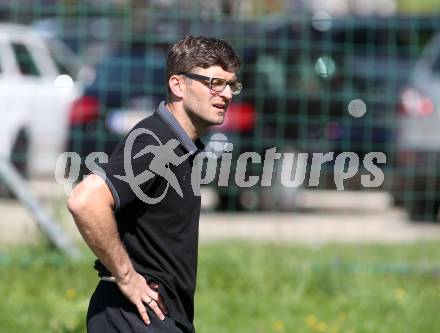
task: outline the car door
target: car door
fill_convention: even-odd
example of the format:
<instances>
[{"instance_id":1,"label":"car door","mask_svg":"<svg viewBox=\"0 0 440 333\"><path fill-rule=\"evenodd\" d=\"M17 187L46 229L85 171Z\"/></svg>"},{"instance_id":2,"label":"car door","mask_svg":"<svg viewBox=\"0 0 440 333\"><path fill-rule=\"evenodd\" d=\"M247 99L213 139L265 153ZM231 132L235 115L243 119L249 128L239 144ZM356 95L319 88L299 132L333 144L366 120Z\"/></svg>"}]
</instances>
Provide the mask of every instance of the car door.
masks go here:
<instances>
[{"instance_id":1,"label":"car door","mask_svg":"<svg viewBox=\"0 0 440 333\"><path fill-rule=\"evenodd\" d=\"M79 62L61 43L49 38L40 38L35 46L30 51L34 54L35 60L39 62L40 68L45 68L41 77L41 89L39 93L40 103L38 107L39 113L32 113L32 122L31 129L33 136L32 147L33 173L37 175L42 175L53 174L57 158L64 150L67 133L68 123L68 115L71 103L75 100L79 93L80 87L77 81Z\"/></svg>"},{"instance_id":2,"label":"car door","mask_svg":"<svg viewBox=\"0 0 440 333\"><path fill-rule=\"evenodd\" d=\"M31 98L28 88L21 85L20 79L17 73L16 64L10 41L9 35L3 31L0 34L0 119L3 121L0 121L0 157L10 160L11 156L12 147L19 131L27 127L29 116L28 111Z\"/></svg>"},{"instance_id":3,"label":"car door","mask_svg":"<svg viewBox=\"0 0 440 333\"><path fill-rule=\"evenodd\" d=\"M71 88L58 84L57 80L59 73L56 65L42 38L29 34L15 35L10 44L15 59L17 75L13 85L13 90L20 92L21 105L18 112L27 116L27 126L30 135L29 162L29 167L31 174L38 175L53 173L57 157L62 151L66 133L68 106L73 97L73 85Z\"/></svg>"},{"instance_id":4,"label":"car door","mask_svg":"<svg viewBox=\"0 0 440 333\"><path fill-rule=\"evenodd\" d=\"M49 84L45 76L47 68L44 67L38 59L42 54L34 50L39 46L27 33L22 34L11 34L9 42L10 49L14 63L14 73L10 80L10 88L11 96L9 103L14 106L13 110L15 117L23 119L21 129L25 129L28 133L30 138L28 153L29 153L29 168L32 173L37 160L45 158L35 151L35 140L41 134L34 130L39 127L42 120L48 121L46 115L50 107L49 96L47 94L47 88Z\"/></svg>"}]
</instances>

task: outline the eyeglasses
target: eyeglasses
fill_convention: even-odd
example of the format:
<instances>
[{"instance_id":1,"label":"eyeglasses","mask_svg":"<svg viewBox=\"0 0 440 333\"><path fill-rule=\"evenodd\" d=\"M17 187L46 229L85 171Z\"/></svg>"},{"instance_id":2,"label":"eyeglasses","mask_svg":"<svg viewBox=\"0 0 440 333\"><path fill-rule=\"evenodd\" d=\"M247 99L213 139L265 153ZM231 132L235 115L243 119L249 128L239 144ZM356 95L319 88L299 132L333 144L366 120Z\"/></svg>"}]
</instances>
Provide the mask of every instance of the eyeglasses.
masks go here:
<instances>
[{"instance_id":1,"label":"eyeglasses","mask_svg":"<svg viewBox=\"0 0 440 333\"><path fill-rule=\"evenodd\" d=\"M178 74L180 74L192 79L204 81L208 83L211 90L217 92L221 92L225 89L227 85L229 85L231 89L233 95L239 95L242 89L242 85L240 82L234 81L228 81L224 79L220 78L210 77L193 73L182 72Z\"/></svg>"}]
</instances>

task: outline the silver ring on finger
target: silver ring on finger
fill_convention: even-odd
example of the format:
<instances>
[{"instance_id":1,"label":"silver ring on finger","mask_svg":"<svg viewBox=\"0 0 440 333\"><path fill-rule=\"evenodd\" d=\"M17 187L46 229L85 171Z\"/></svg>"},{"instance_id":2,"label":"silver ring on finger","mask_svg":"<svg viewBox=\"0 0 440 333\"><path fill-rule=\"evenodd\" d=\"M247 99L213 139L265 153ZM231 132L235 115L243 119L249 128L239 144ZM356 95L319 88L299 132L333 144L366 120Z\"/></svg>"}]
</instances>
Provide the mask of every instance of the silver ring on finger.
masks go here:
<instances>
[{"instance_id":1,"label":"silver ring on finger","mask_svg":"<svg viewBox=\"0 0 440 333\"><path fill-rule=\"evenodd\" d=\"M149 304L155 299L151 298L150 299L148 302L146 302L147 305L151 305Z\"/></svg>"}]
</instances>

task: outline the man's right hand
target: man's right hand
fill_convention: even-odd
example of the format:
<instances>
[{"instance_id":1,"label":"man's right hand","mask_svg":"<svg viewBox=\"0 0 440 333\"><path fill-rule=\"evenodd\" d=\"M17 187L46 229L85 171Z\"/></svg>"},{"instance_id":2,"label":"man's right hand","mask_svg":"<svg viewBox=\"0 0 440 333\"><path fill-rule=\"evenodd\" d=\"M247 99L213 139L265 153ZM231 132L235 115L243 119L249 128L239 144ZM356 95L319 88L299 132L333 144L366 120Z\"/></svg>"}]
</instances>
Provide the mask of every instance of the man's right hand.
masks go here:
<instances>
[{"instance_id":1,"label":"man's right hand","mask_svg":"<svg viewBox=\"0 0 440 333\"><path fill-rule=\"evenodd\" d=\"M116 282L122 293L126 296L128 300L136 306L139 313L144 322L149 326L150 322L145 305L146 305L163 321L165 318L164 314L167 314L167 310L162 298L157 291L153 290L158 288L157 284L148 285L144 277L135 271L133 270L125 277L120 279L116 278Z\"/></svg>"},{"instance_id":2,"label":"man's right hand","mask_svg":"<svg viewBox=\"0 0 440 333\"><path fill-rule=\"evenodd\" d=\"M121 291L128 299L131 303L135 304L143 320L146 324L150 323L144 303L162 320L167 312L165 305L161 297L156 291L158 286L149 286L143 276L137 273L134 269L127 253L120 239L113 212L115 205L114 199L111 190L102 178L96 175L92 174L75 187L68 201L68 207L81 234L90 248L104 265L116 278L116 282Z\"/></svg>"}]
</instances>

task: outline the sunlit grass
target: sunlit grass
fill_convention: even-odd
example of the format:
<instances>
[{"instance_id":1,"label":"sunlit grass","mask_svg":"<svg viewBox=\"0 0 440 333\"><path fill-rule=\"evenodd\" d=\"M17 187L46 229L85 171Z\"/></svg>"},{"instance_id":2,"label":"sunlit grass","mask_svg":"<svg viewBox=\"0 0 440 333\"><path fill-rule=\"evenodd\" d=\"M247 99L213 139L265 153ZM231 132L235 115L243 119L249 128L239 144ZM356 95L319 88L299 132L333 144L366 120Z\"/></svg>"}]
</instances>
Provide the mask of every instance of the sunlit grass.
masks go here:
<instances>
[{"instance_id":1,"label":"sunlit grass","mask_svg":"<svg viewBox=\"0 0 440 333\"><path fill-rule=\"evenodd\" d=\"M396 3L398 4L399 11L412 14L421 14L426 13L424 14L440 13L440 3L436 0L423 0L419 1L413 0L400 0Z\"/></svg>"},{"instance_id":2,"label":"sunlit grass","mask_svg":"<svg viewBox=\"0 0 440 333\"><path fill-rule=\"evenodd\" d=\"M219 243L201 246L199 256L199 270L196 303L196 326L199 333L244 332L254 333L275 332L382 332L387 333L440 332L440 320L437 314L440 301L440 243L389 246L345 245L318 247L295 247L258 244ZM41 247L34 247L0 249L0 332L85 332L84 320L89 298L97 282L96 275L92 268L92 256L76 264L69 263L61 256Z\"/></svg>"}]
</instances>

